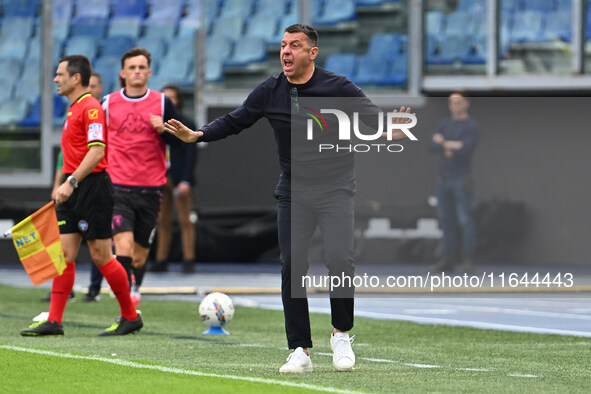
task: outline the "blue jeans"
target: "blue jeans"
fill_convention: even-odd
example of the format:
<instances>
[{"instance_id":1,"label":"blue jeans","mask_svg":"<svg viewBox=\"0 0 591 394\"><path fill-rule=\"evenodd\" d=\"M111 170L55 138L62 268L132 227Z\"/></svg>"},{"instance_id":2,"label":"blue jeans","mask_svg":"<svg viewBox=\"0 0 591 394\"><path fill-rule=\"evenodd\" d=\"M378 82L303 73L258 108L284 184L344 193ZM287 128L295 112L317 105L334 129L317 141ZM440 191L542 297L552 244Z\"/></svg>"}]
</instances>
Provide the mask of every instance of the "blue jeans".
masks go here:
<instances>
[{"instance_id":1,"label":"blue jeans","mask_svg":"<svg viewBox=\"0 0 591 394\"><path fill-rule=\"evenodd\" d=\"M440 227L443 233L443 253L448 256L454 256L457 250L458 242L458 225L461 230L462 238L462 252L464 256L474 254L476 247L476 229L472 211L473 193L473 187L470 175L459 175L461 176L447 178L439 177L438 179L436 193L438 202L437 207L438 218Z\"/></svg>"}]
</instances>

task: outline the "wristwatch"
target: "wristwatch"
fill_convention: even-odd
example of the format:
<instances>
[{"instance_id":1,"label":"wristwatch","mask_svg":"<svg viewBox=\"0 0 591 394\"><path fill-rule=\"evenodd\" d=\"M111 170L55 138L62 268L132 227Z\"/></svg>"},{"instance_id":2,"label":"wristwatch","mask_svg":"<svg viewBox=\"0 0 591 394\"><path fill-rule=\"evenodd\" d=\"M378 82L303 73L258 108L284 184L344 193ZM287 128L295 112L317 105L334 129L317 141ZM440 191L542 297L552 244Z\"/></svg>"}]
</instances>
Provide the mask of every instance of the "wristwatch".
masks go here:
<instances>
[{"instance_id":1,"label":"wristwatch","mask_svg":"<svg viewBox=\"0 0 591 394\"><path fill-rule=\"evenodd\" d=\"M68 182L75 188L79 187L78 186L78 182L76 178L73 176L71 175L67 177L67 182Z\"/></svg>"}]
</instances>

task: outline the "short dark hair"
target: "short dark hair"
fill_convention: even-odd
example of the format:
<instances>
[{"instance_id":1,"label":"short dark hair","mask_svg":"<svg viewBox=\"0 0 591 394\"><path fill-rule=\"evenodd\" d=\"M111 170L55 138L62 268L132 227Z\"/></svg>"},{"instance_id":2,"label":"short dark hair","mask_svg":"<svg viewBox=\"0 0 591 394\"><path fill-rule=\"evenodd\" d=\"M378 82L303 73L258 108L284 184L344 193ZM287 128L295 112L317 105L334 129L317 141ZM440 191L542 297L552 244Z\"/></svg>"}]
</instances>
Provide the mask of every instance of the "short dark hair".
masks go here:
<instances>
[{"instance_id":1,"label":"short dark hair","mask_svg":"<svg viewBox=\"0 0 591 394\"><path fill-rule=\"evenodd\" d=\"M78 73L81 75L81 86L86 87L89 85L90 77L92 70L90 63L87 57L80 55L69 55L63 57L59 59L59 63L66 62L68 63L66 69L70 76L72 76Z\"/></svg>"},{"instance_id":2,"label":"short dark hair","mask_svg":"<svg viewBox=\"0 0 591 394\"><path fill-rule=\"evenodd\" d=\"M165 89L172 90L175 92L177 99L177 104L178 110L182 110L184 104L183 101L181 90L179 86L175 84L168 84L163 87L162 87L161 91L164 91Z\"/></svg>"},{"instance_id":3,"label":"short dark hair","mask_svg":"<svg viewBox=\"0 0 591 394\"><path fill-rule=\"evenodd\" d=\"M152 65L151 64L151 54L147 49L143 48L136 47L127 51L122 55L121 62L121 67L123 70L124 66L125 60L132 57L141 56L145 56L148 62L148 66Z\"/></svg>"},{"instance_id":4,"label":"short dark hair","mask_svg":"<svg viewBox=\"0 0 591 394\"><path fill-rule=\"evenodd\" d=\"M284 32L291 33L299 33L299 32L303 33L307 36L310 47L317 47L318 43L318 34L316 30L312 27L308 25L300 24L293 24L285 29Z\"/></svg>"},{"instance_id":5,"label":"short dark hair","mask_svg":"<svg viewBox=\"0 0 591 394\"><path fill-rule=\"evenodd\" d=\"M91 76L94 76L98 78L99 79L99 83L103 84L102 83L102 79L101 75L97 72L96 71L92 71Z\"/></svg>"}]
</instances>

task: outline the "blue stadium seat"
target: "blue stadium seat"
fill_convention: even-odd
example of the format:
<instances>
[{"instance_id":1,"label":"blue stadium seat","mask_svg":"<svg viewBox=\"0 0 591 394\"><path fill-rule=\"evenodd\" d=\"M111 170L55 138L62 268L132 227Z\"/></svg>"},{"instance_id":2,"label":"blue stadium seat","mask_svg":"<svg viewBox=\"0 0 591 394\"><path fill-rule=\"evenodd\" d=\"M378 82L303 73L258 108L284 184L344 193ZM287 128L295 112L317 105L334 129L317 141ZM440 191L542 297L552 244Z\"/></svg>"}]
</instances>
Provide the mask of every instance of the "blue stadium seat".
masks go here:
<instances>
[{"instance_id":1,"label":"blue stadium seat","mask_svg":"<svg viewBox=\"0 0 591 394\"><path fill-rule=\"evenodd\" d=\"M72 21L71 28L72 29L71 36L87 36L95 38L101 38L105 36L107 31L108 25L108 19L101 17L78 17Z\"/></svg>"},{"instance_id":2,"label":"blue stadium seat","mask_svg":"<svg viewBox=\"0 0 591 394\"><path fill-rule=\"evenodd\" d=\"M328 56L324 68L327 70L346 77L352 81L355 79L357 63L357 56L352 53L337 53Z\"/></svg>"},{"instance_id":3,"label":"blue stadium seat","mask_svg":"<svg viewBox=\"0 0 591 394\"><path fill-rule=\"evenodd\" d=\"M25 99L14 99L6 101L0 103L0 125L10 125L15 123L21 120L27 115L28 105Z\"/></svg>"},{"instance_id":4,"label":"blue stadium seat","mask_svg":"<svg viewBox=\"0 0 591 394\"><path fill-rule=\"evenodd\" d=\"M160 0L156 1L153 1L151 5L151 10L149 16L145 20L146 24L167 22L167 23L174 22L178 22L183 12L184 2L179 0Z\"/></svg>"},{"instance_id":5,"label":"blue stadium seat","mask_svg":"<svg viewBox=\"0 0 591 394\"><path fill-rule=\"evenodd\" d=\"M40 7L40 0L4 0L4 11L5 17L33 17L38 15Z\"/></svg>"},{"instance_id":6,"label":"blue stadium seat","mask_svg":"<svg viewBox=\"0 0 591 394\"><path fill-rule=\"evenodd\" d=\"M458 35L472 35L475 29L475 27L473 23L474 19L474 15L466 12L456 11L458 12L453 12L447 15L446 22L445 35L449 36Z\"/></svg>"},{"instance_id":7,"label":"blue stadium seat","mask_svg":"<svg viewBox=\"0 0 591 394\"><path fill-rule=\"evenodd\" d=\"M469 65L481 65L486 64L486 60L488 56L487 50L488 44L486 34L478 37L473 38L470 42L470 51L462 59L462 63Z\"/></svg>"},{"instance_id":8,"label":"blue stadium seat","mask_svg":"<svg viewBox=\"0 0 591 394\"><path fill-rule=\"evenodd\" d=\"M456 7L456 11L460 11L467 12L473 14L478 13L482 13L486 12L486 4L487 0L459 0Z\"/></svg>"},{"instance_id":9,"label":"blue stadium seat","mask_svg":"<svg viewBox=\"0 0 591 394\"><path fill-rule=\"evenodd\" d=\"M549 12L554 10L556 5L553 0L522 0L523 4L522 6L524 11L534 11Z\"/></svg>"},{"instance_id":10,"label":"blue stadium seat","mask_svg":"<svg viewBox=\"0 0 591 394\"><path fill-rule=\"evenodd\" d=\"M436 35L427 35L426 40L424 47L424 55L427 64L432 65L437 64L438 60L439 48L439 41Z\"/></svg>"},{"instance_id":11,"label":"blue stadium seat","mask_svg":"<svg viewBox=\"0 0 591 394\"><path fill-rule=\"evenodd\" d=\"M39 77L33 78L27 78L23 75L17 82L15 85L13 93L13 97L19 99L25 99L28 104L32 105L40 93L40 84ZM39 70L36 71L39 73Z\"/></svg>"},{"instance_id":12,"label":"blue stadium seat","mask_svg":"<svg viewBox=\"0 0 591 394\"><path fill-rule=\"evenodd\" d=\"M343 22L353 21L357 19L357 15L354 0L325 0L322 14L314 18L316 24L321 25L334 25Z\"/></svg>"},{"instance_id":13,"label":"blue stadium seat","mask_svg":"<svg viewBox=\"0 0 591 394\"><path fill-rule=\"evenodd\" d=\"M14 86L16 82L14 78L5 74L0 74L0 84L3 88L0 91L0 103L6 102L12 98L14 89ZM0 61L1 63L1 58Z\"/></svg>"},{"instance_id":14,"label":"blue stadium seat","mask_svg":"<svg viewBox=\"0 0 591 394\"><path fill-rule=\"evenodd\" d=\"M201 24L201 20L197 18L185 17L180 20L179 27L177 35L180 36L186 36L191 35L192 37L199 28L200 28ZM206 24L208 23L206 20ZM207 27L206 30L207 32Z\"/></svg>"},{"instance_id":15,"label":"blue stadium seat","mask_svg":"<svg viewBox=\"0 0 591 394\"><path fill-rule=\"evenodd\" d=\"M317 20L324 12L324 0L310 0L310 13L312 21L312 24L317 24ZM295 7L293 8L297 8L299 7Z\"/></svg>"},{"instance_id":16,"label":"blue stadium seat","mask_svg":"<svg viewBox=\"0 0 591 394\"><path fill-rule=\"evenodd\" d=\"M70 21L54 20L54 22L52 25L53 36L55 40L63 41L66 39L69 33L70 27Z\"/></svg>"},{"instance_id":17,"label":"blue stadium seat","mask_svg":"<svg viewBox=\"0 0 591 394\"><path fill-rule=\"evenodd\" d=\"M119 81L119 72L121 68L121 62L120 57L110 56L100 56L93 65L93 71L97 72L101 77L104 89L103 95L109 93L119 89L120 88Z\"/></svg>"},{"instance_id":18,"label":"blue stadium seat","mask_svg":"<svg viewBox=\"0 0 591 394\"><path fill-rule=\"evenodd\" d=\"M502 12L510 12L510 13L522 10L522 0L501 0L500 3L500 8Z\"/></svg>"},{"instance_id":19,"label":"blue stadium seat","mask_svg":"<svg viewBox=\"0 0 591 394\"><path fill-rule=\"evenodd\" d=\"M93 62L98 53L98 46L96 43L94 38L89 36L74 36L69 39L65 44L64 49L64 55L68 55L79 54L83 55L87 57L91 63Z\"/></svg>"},{"instance_id":20,"label":"blue stadium seat","mask_svg":"<svg viewBox=\"0 0 591 394\"><path fill-rule=\"evenodd\" d=\"M169 52L160 62L160 65L156 74L157 79L166 80L166 83L177 83L182 85L186 84L187 76L191 69L192 62L190 58L186 56L179 57L175 52Z\"/></svg>"},{"instance_id":21,"label":"blue stadium seat","mask_svg":"<svg viewBox=\"0 0 591 394\"><path fill-rule=\"evenodd\" d=\"M281 16L278 29L277 36L274 40L274 42L281 42L284 32L285 28L292 25L300 22L301 21L297 13L293 12L288 14Z\"/></svg>"},{"instance_id":22,"label":"blue stadium seat","mask_svg":"<svg viewBox=\"0 0 591 394\"><path fill-rule=\"evenodd\" d=\"M356 7L357 6L363 6L361 7L368 6L379 6L383 4L385 2L382 0L355 0Z\"/></svg>"},{"instance_id":23,"label":"blue stadium seat","mask_svg":"<svg viewBox=\"0 0 591 394\"><path fill-rule=\"evenodd\" d=\"M357 72L353 82L359 85L382 85L389 71L389 62L388 62L381 58L372 56L365 55L358 57L357 66Z\"/></svg>"},{"instance_id":24,"label":"blue stadium seat","mask_svg":"<svg viewBox=\"0 0 591 394\"><path fill-rule=\"evenodd\" d=\"M540 11L524 11L515 13L510 34L510 38L511 42L539 42L545 40L542 33L543 19L543 13Z\"/></svg>"},{"instance_id":25,"label":"blue stadium seat","mask_svg":"<svg viewBox=\"0 0 591 394\"><path fill-rule=\"evenodd\" d=\"M36 36L29 40L29 46L28 51L26 56L27 66L32 62L39 62L42 55L41 50L40 37ZM53 54L52 58L56 61L62 56L63 48L63 41L55 39L53 46Z\"/></svg>"},{"instance_id":26,"label":"blue stadium seat","mask_svg":"<svg viewBox=\"0 0 591 394\"><path fill-rule=\"evenodd\" d=\"M27 38L32 36L34 29L35 21L34 17L17 16L15 17L4 17L0 25L0 39L3 40L13 39L15 37L23 37Z\"/></svg>"},{"instance_id":27,"label":"blue stadium seat","mask_svg":"<svg viewBox=\"0 0 591 394\"><path fill-rule=\"evenodd\" d=\"M154 24L146 25L144 29L144 37L160 38L170 42L175 36L177 31L177 24L169 23L165 23L161 24Z\"/></svg>"},{"instance_id":28,"label":"blue stadium seat","mask_svg":"<svg viewBox=\"0 0 591 394\"><path fill-rule=\"evenodd\" d=\"M233 47L233 41L223 36L217 36L213 35L208 37L206 43L206 59L211 59L218 60L222 63L231 56Z\"/></svg>"},{"instance_id":29,"label":"blue stadium seat","mask_svg":"<svg viewBox=\"0 0 591 394\"><path fill-rule=\"evenodd\" d=\"M149 36L145 36L138 39L136 43L138 47L146 48L149 52L150 51L153 59L159 59L163 57L166 53L167 45L166 41L160 37Z\"/></svg>"},{"instance_id":30,"label":"blue stadium seat","mask_svg":"<svg viewBox=\"0 0 591 394\"><path fill-rule=\"evenodd\" d=\"M378 33L371 37L367 53L375 57L382 57L386 59L394 59L399 57L399 54L406 51L406 36L398 33Z\"/></svg>"},{"instance_id":31,"label":"blue stadium seat","mask_svg":"<svg viewBox=\"0 0 591 394\"><path fill-rule=\"evenodd\" d=\"M195 41L193 36L186 36L182 37L179 37L171 42L170 42L168 47L167 56L178 57L181 55L186 58L189 57L193 58L194 55Z\"/></svg>"},{"instance_id":32,"label":"blue stadium seat","mask_svg":"<svg viewBox=\"0 0 591 394\"><path fill-rule=\"evenodd\" d=\"M223 60L217 59L213 59L207 58L205 68L205 80L210 83L215 82L221 82L224 80L223 67Z\"/></svg>"},{"instance_id":33,"label":"blue stadium seat","mask_svg":"<svg viewBox=\"0 0 591 394\"><path fill-rule=\"evenodd\" d=\"M469 39L463 35L457 35L455 36L446 36L439 44L439 51L435 55L431 57L431 64L448 65L463 61L469 54L471 50Z\"/></svg>"},{"instance_id":34,"label":"blue stadium seat","mask_svg":"<svg viewBox=\"0 0 591 394\"><path fill-rule=\"evenodd\" d=\"M74 8L74 0L53 0L53 19L54 23L57 21L65 22L69 22L71 20Z\"/></svg>"},{"instance_id":35,"label":"blue stadium seat","mask_svg":"<svg viewBox=\"0 0 591 394\"><path fill-rule=\"evenodd\" d=\"M278 16L271 14L257 14L247 20L246 32L246 36L253 37L257 37L263 39L268 44L277 44L281 43L276 40L278 27Z\"/></svg>"},{"instance_id":36,"label":"blue stadium seat","mask_svg":"<svg viewBox=\"0 0 591 394\"><path fill-rule=\"evenodd\" d=\"M226 0L221 10L220 16L223 17L237 16L243 18L243 19L253 14L254 6L254 0Z\"/></svg>"},{"instance_id":37,"label":"blue stadium seat","mask_svg":"<svg viewBox=\"0 0 591 394\"><path fill-rule=\"evenodd\" d=\"M40 57L36 58L27 58L24 64L22 73L21 78L23 80L28 80L35 81L38 85L40 81L41 68Z\"/></svg>"},{"instance_id":38,"label":"blue stadium seat","mask_svg":"<svg viewBox=\"0 0 591 394\"><path fill-rule=\"evenodd\" d=\"M439 11L430 11L425 14L425 31L429 34L438 35L443 34L445 27L446 16L443 12Z\"/></svg>"},{"instance_id":39,"label":"blue stadium seat","mask_svg":"<svg viewBox=\"0 0 591 394\"><path fill-rule=\"evenodd\" d=\"M34 102L28 115L18 122L18 125L24 127L38 127L41 122L41 97L38 95ZM54 125L59 126L63 125L63 118L66 113L66 108L69 106L65 98L56 94L54 96Z\"/></svg>"},{"instance_id":40,"label":"blue stadium seat","mask_svg":"<svg viewBox=\"0 0 591 394\"><path fill-rule=\"evenodd\" d=\"M121 70L121 60L120 56L102 56L93 63L93 70L100 74L104 85L108 81L112 81L115 76L119 75L119 71Z\"/></svg>"},{"instance_id":41,"label":"blue stadium seat","mask_svg":"<svg viewBox=\"0 0 591 394\"><path fill-rule=\"evenodd\" d=\"M217 20L213 25L212 31L211 35L221 35L231 39L235 40L241 37L243 33L244 19L239 16L220 16Z\"/></svg>"},{"instance_id":42,"label":"blue stadium seat","mask_svg":"<svg viewBox=\"0 0 591 394\"><path fill-rule=\"evenodd\" d=\"M136 39L140 36L143 20L141 17L133 16L127 17L119 17L111 19L108 27L107 36L114 36L123 35L132 37Z\"/></svg>"},{"instance_id":43,"label":"blue stadium seat","mask_svg":"<svg viewBox=\"0 0 591 394\"><path fill-rule=\"evenodd\" d=\"M25 38L14 37L10 39L4 39L0 41L0 58L10 58L20 60L24 59L27 51L29 40ZM3 36L0 37L4 38Z\"/></svg>"},{"instance_id":44,"label":"blue stadium seat","mask_svg":"<svg viewBox=\"0 0 591 394\"><path fill-rule=\"evenodd\" d=\"M219 16L221 5L223 2L223 0L205 0L205 18L211 20L215 19ZM186 7L186 16L194 17L199 19L200 15L199 2L202 0L187 0Z\"/></svg>"},{"instance_id":45,"label":"blue stadium seat","mask_svg":"<svg viewBox=\"0 0 591 394\"><path fill-rule=\"evenodd\" d=\"M7 58L0 58L0 76L5 76L9 77L13 79L18 77L21 73L22 63L21 59Z\"/></svg>"},{"instance_id":46,"label":"blue stadium seat","mask_svg":"<svg viewBox=\"0 0 591 394\"><path fill-rule=\"evenodd\" d=\"M112 16L116 18L117 17L123 17L134 16L144 18L147 16L148 10L148 4L146 0L115 0L112 4Z\"/></svg>"},{"instance_id":47,"label":"blue stadium seat","mask_svg":"<svg viewBox=\"0 0 591 394\"><path fill-rule=\"evenodd\" d=\"M121 57L122 54L128 50L136 46L134 38L129 36L120 35L118 36L113 36L103 39L102 44L102 49L101 56L110 56Z\"/></svg>"},{"instance_id":48,"label":"blue stadium seat","mask_svg":"<svg viewBox=\"0 0 591 394\"><path fill-rule=\"evenodd\" d=\"M480 14L475 14L473 18L473 23L474 27L473 30L472 35L478 38L481 37L486 36L488 33L487 15L483 13L478 13Z\"/></svg>"},{"instance_id":49,"label":"blue stadium seat","mask_svg":"<svg viewBox=\"0 0 591 394\"><path fill-rule=\"evenodd\" d=\"M76 14L74 19L82 18L83 19L91 17L100 18L108 18L110 15L110 10L111 2L107 0L76 0Z\"/></svg>"},{"instance_id":50,"label":"blue stadium seat","mask_svg":"<svg viewBox=\"0 0 591 394\"><path fill-rule=\"evenodd\" d=\"M382 82L383 85L392 86L396 86L401 87L407 84L408 76L408 59L406 53L402 53L396 58L389 62L389 67L387 73L383 79Z\"/></svg>"},{"instance_id":51,"label":"blue stadium seat","mask_svg":"<svg viewBox=\"0 0 591 394\"><path fill-rule=\"evenodd\" d=\"M277 18L282 15L286 14L289 4L289 0L258 0L255 5L256 9L256 14L258 15L262 14L267 15L272 15Z\"/></svg>"},{"instance_id":52,"label":"blue stadium seat","mask_svg":"<svg viewBox=\"0 0 591 394\"><path fill-rule=\"evenodd\" d=\"M232 55L224 64L224 66L241 67L246 66L251 63L264 62L267 58L266 44L263 39L255 37L245 37L240 40L240 45L236 46Z\"/></svg>"},{"instance_id":53,"label":"blue stadium seat","mask_svg":"<svg viewBox=\"0 0 591 394\"><path fill-rule=\"evenodd\" d=\"M572 8L572 0L557 0L556 6L556 10L560 12L571 12Z\"/></svg>"},{"instance_id":54,"label":"blue stadium seat","mask_svg":"<svg viewBox=\"0 0 591 394\"><path fill-rule=\"evenodd\" d=\"M550 12L546 13L543 34L546 40L550 41L561 40L565 42L570 42L572 37L572 13L569 11L560 11L556 12Z\"/></svg>"}]
</instances>

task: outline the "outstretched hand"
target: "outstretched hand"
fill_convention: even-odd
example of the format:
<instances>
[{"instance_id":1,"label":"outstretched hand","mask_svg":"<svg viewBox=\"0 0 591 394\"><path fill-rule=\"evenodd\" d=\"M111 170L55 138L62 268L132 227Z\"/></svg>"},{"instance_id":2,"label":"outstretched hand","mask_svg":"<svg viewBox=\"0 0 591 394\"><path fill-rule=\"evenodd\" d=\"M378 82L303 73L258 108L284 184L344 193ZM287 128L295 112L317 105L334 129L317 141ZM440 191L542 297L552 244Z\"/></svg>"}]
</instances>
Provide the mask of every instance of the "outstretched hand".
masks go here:
<instances>
[{"instance_id":1,"label":"outstretched hand","mask_svg":"<svg viewBox=\"0 0 591 394\"><path fill-rule=\"evenodd\" d=\"M393 123L403 124L407 123L411 123L411 119L407 117L397 117L393 118ZM411 107L409 107L401 106L400 110L399 111L395 109L392 111L395 113L399 113L397 112L404 113L411 113ZM416 114L412 112L412 115L416 116Z\"/></svg>"},{"instance_id":2,"label":"outstretched hand","mask_svg":"<svg viewBox=\"0 0 591 394\"><path fill-rule=\"evenodd\" d=\"M410 128L416 124L416 114L412 113L415 118L414 120L407 116L394 116L392 119L392 123L402 125L408 124ZM400 140L405 138L408 136L400 129L395 129L392 133L392 140ZM400 110L394 109L392 113L398 114L396 113L405 114L411 114L411 111L411 107L400 106ZM389 133L385 132L381 135L384 137L387 137ZM415 138L410 137L414 140Z\"/></svg>"},{"instance_id":3,"label":"outstretched hand","mask_svg":"<svg viewBox=\"0 0 591 394\"><path fill-rule=\"evenodd\" d=\"M178 138L185 142L190 143L196 142L204 133L200 131L194 131L187 127L179 121L175 119L172 119L164 123L164 130L174 135Z\"/></svg>"}]
</instances>

